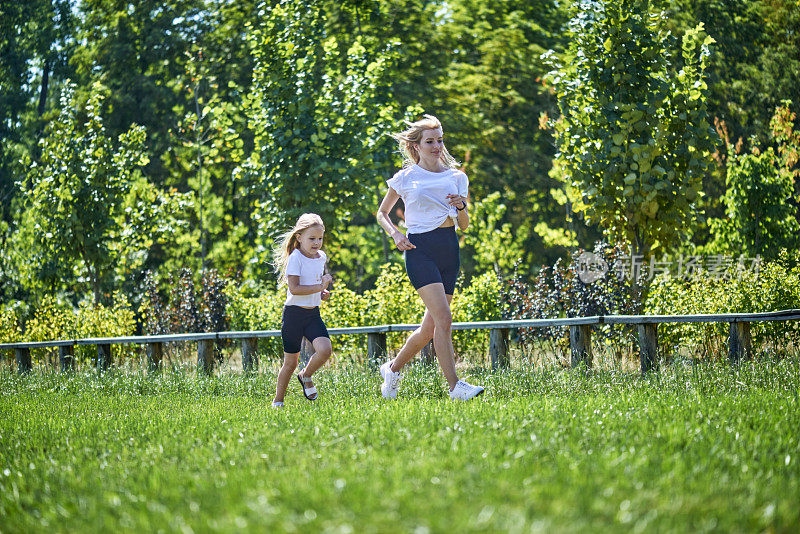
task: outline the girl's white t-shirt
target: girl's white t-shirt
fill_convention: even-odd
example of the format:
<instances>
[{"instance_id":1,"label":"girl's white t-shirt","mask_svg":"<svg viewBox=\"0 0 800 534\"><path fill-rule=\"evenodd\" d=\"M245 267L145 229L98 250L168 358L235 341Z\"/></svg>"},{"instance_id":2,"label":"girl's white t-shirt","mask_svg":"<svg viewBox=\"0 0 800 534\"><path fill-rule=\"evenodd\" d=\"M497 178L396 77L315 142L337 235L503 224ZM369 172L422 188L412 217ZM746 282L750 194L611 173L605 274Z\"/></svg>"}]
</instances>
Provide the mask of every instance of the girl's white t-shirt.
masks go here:
<instances>
[{"instance_id":1,"label":"girl's white t-shirt","mask_svg":"<svg viewBox=\"0 0 800 534\"><path fill-rule=\"evenodd\" d=\"M448 203L447 194L455 194L467 197L469 181L465 173L456 169L450 169L440 172L433 172L426 170L415 164L397 172L387 183L403 200L405 207L405 221L409 233L421 233L437 229L448 217L457 218L457 209Z\"/></svg>"},{"instance_id":2,"label":"girl's white t-shirt","mask_svg":"<svg viewBox=\"0 0 800 534\"><path fill-rule=\"evenodd\" d=\"M327 258L323 251L319 250L317 258L310 258L304 255L298 248L293 251L289 256L286 271L287 276L292 275L299 276L299 285L313 285L321 283ZM293 295L287 286L287 297L284 305L292 305L308 307L314 307L321 305L321 292L305 295Z\"/></svg>"}]
</instances>

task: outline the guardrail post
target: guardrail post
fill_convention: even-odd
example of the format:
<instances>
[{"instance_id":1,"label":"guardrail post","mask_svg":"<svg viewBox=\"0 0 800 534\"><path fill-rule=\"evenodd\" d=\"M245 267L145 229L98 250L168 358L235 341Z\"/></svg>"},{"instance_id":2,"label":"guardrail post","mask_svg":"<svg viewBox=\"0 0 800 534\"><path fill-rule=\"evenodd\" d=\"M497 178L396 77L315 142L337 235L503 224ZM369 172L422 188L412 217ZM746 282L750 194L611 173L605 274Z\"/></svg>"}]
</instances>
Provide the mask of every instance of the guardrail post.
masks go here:
<instances>
[{"instance_id":1,"label":"guardrail post","mask_svg":"<svg viewBox=\"0 0 800 534\"><path fill-rule=\"evenodd\" d=\"M731 364L737 364L742 360L750 360L752 353L752 341L749 322L730 322L729 350L729 357Z\"/></svg>"},{"instance_id":2,"label":"guardrail post","mask_svg":"<svg viewBox=\"0 0 800 534\"><path fill-rule=\"evenodd\" d=\"M32 366L30 352L30 348L15 348L15 355L17 368L19 373L22 374L30 372L32 370Z\"/></svg>"},{"instance_id":3,"label":"guardrail post","mask_svg":"<svg viewBox=\"0 0 800 534\"><path fill-rule=\"evenodd\" d=\"M367 362L369 367L376 367L382 364L387 359L387 347L386 334L381 332L372 332L367 334Z\"/></svg>"},{"instance_id":4,"label":"guardrail post","mask_svg":"<svg viewBox=\"0 0 800 534\"><path fill-rule=\"evenodd\" d=\"M63 346L59 346L59 357L60 371L65 372L70 370L74 370L74 345L65 345Z\"/></svg>"},{"instance_id":5,"label":"guardrail post","mask_svg":"<svg viewBox=\"0 0 800 534\"><path fill-rule=\"evenodd\" d=\"M148 370L150 373L154 373L160 370L163 356L163 343L159 342L147 343L147 354Z\"/></svg>"},{"instance_id":6,"label":"guardrail post","mask_svg":"<svg viewBox=\"0 0 800 534\"><path fill-rule=\"evenodd\" d=\"M242 338L242 345L241 349L242 357L243 371L245 374L258 371L258 366L259 364L257 352L257 338Z\"/></svg>"},{"instance_id":7,"label":"guardrail post","mask_svg":"<svg viewBox=\"0 0 800 534\"><path fill-rule=\"evenodd\" d=\"M500 367L504 368L509 367L508 342L509 332L509 328L492 328L489 333L489 348L492 368L495 369Z\"/></svg>"},{"instance_id":8,"label":"guardrail post","mask_svg":"<svg viewBox=\"0 0 800 534\"><path fill-rule=\"evenodd\" d=\"M97 344L97 369L100 371L106 371L110 365L112 360L111 351L111 344Z\"/></svg>"},{"instance_id":9,"label":"guardrail post","mask_svg":"<svg viewBox=\"0 0 800 534\"><path fill-rule=\"evenodd\" d=\"M214 364L214 340L202 339L198 341L198 373L210 376L213 372Z\"/></svg>"},{"instance_id":10,"label":"guardrail post","mask_svg":"<svg viewBox=\"0 0 800 534\"><path fill-rule=\"evenodd\" d=\"M421 358L421 362L426 365L433 365L435 360L436 355L434 346L432 340L422 348L420 352Z\"/></svg>"},{"instance_id":11,"label":"guardrail post","mask_svg":"<svg viewBox=\"0 0 800 534\"><path fill-rule=\"evenodd\" d=\"M657 351L658 344L657 335L657 324L653 323L637 324L640 349L641 372L645 374L656 367L658 362Z\"/></svg>"},{"instance_id":12,"label":"guardrail post","mask_svg":"<svg viewBox=\"0 0 800 534\"><path fill-rule=\"evenodd\" d=\"M585 325L575 325L569 327L571 356L571 367L575 368L583 365L588 368L592 367L591 326L587 324Z\"/></svg>"}]
</instances>

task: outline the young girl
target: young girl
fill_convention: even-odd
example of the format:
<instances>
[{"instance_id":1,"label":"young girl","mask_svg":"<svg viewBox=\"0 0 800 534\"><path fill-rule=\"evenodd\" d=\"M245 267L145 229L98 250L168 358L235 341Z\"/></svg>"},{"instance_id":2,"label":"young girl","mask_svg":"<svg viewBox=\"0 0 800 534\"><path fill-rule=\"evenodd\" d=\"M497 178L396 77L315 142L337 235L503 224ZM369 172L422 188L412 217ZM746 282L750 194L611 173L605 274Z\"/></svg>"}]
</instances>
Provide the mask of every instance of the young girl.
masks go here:
<instances>
[{"instance_id":1,"label":"young girl","mask_svg":"<svg viewBox=\"0 0 800 534\"><path fill-rule=\"evenodd\" d=\"M327 289L332 280L331 276L325 273L326 254L321 250L325 227L320 215L307 213L300 216L293 229L280 236L274 255L274 263L279 276L279 285L287 284L287 296L282 316L281 334L284 352L284 361L277 378L276 391L272 406L282 407L289 380L297 367L303 336L310 341L315 351L302 371L297 374L304 396L310 401L317 399L317 390L311 377L327 360L332 352L331 342L325 325L320 315L319 307L321 300L325 300L331 295Z\"/></svg>"},{"instance_id":2,"label":"young girl","mask_svg":"<svg viewBox=\"0 0 800 534\"><path fill-rule=\"evenodd\" d=\"M442 126L436 117L426 114L423 119L409 124L406 130L394 135L405 158L404 167L387 181L388 190L376 214L378 223L393 239L398 250L403 251L409 279L424 303L426 310L420 327L411 334L395 358L380 367L383 383L380 389L384 398L396 398L400 379L400 370L432 339L439 364L448 383L451 399L468 400L481 394L485 389L458 379L455 367L455 356L452 340L452 317L450 306L460 265L458 236L455 231L456 224L463 232L469 225L468 203L468 178L444 146ZM403 234L391 221L389 213L401 197L404 203L408 235Z\"/></svg>"}]
</instances>

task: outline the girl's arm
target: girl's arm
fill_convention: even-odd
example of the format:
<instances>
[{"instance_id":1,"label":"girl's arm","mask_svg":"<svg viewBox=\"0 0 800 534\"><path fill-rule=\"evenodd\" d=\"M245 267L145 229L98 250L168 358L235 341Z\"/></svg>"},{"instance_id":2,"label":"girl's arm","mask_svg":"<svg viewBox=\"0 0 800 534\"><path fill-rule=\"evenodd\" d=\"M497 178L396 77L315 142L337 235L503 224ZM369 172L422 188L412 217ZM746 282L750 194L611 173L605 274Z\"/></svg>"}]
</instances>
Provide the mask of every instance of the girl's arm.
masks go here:
<instances>
[{"instance_id":1,"label":"girl's arm","mask_svg":"<svg viewBox=\"0 0 800 534\"><path fill-rule=\"evenodd\" d=\"M415 247L408 239L391 221L389 214L390 210L394 207L400 197L398 193L393 189L389 188L376 213L377 222L384 230L388 234L392 237L398 250L409 250Z\"/></svg>"},{"instance_id":2,"label":"girl's arm","mask_svg":"<svg viewBox=\"0 0 800 534\"><path fill-rule=\"evenodd\" d=\"M308 295L321 292L325 290L331 280L330 275L325 274L322 283L310 285L300 285L299 281L300 277L296 275L288 275L287 278L289 291L294 295Z\"/></svg>"}]
</instances>

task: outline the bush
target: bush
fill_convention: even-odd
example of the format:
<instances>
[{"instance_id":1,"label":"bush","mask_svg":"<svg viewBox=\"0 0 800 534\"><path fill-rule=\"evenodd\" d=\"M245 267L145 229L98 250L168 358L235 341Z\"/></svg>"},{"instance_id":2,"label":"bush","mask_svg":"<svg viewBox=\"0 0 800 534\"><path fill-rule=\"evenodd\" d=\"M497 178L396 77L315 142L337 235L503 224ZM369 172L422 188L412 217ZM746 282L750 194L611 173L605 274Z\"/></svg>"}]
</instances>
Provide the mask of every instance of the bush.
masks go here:
<instances>
[{"instance_id":1,"label":"bush","mask_svg":"<svg viewBox=\"0 0 800 534\"><path fill-rule=\"evenodd\" d=\"M33 318L26 323L22 340L27 341L39 341L62 340L97 337L113 337L130 336L134 334L136 323L135 314L125 296L115 292L111 306L93 304L87 301L82 302L77 309L48 295L37 308ZM51 365L55 365L58 350L51 348L31 349L32 360L48 361ZM75 345L74 356L77 362L90 360L96 357L96 348L91 345ZM129 345L117 345L112 350L123 359L135 354L136 347Z\"/></svg>"},{"instance_id":2,"label":"bush","mask_svg":"<svg viewBox=\"0 0 800 534\"><path fill-rule=\"evenodd\" d=\"M454 322L469 322L502 320L503 296L503 281L493 272L487 272L474 278L469 286L462 289L458 287L452 302L453 318ZM462 355L468 354L482 357L486 355L488 347L489 330L462 330L454 331L454 344L457 354Z\"/></svg>"},{"instance_id":3,"label":"bush","mask_svg":"<svg viewBox=\"0 0 800 534\"><path fill-rule=\"evenodd\" d=\"M20 321L15 311L10 309L0 309L0 343L10 343L22 341L22 330L20 325ZM12 358L14 357L14 351L12 350L2 351Z\"/></svg>"},{"instance_id":4,"label":"bush","mask_svg":"<svg viewBox=\"0 0 800 534\"><path fill-rule=\"evenodd\" d=\"M758 271L736 269L728 273L726 277L713 277L704 271L699 271L691 279L678 279L661 276L657 277L652 284L646 305L647 314L702 314L766 312L800 308L800 252L788 252L783 250L776 261L763 263ZM729 332L729 323L685 323L669 325L661 330L659 336L664 354L672 354L681 346L694 347L698 356L703 357L725 353ZM796 321L752 322L753 349L757 352L772 352L782 356L791 345L797 346L800 339L800 324Z\"/></svg>"},{"instance_id":5,"label":"bush","mask_svg":"<svg viewBox=\"0 0 800 534\"><path fill-rule=\"evenodd\" d=\"M506 283L503 302L505 315L511 319L539 319L637 313L639 297L632 284L630 277L620 277L618 273L625 270L626 260L631 258L622 246L613 247L607 244L598 242L592 252L594 258L601 259L606 271L596 271L596 279L584 277L587 281L583 281L580 274L587 268L581 265L587 251L581 250L574 252L569 262L565 265L559 258L552 267L543 266L532 285L528 285L516 272ZM523 346L538 340L553 342L564 352L569 349L569 330L564 327L546 328L521 328L518 333L520 342ZM628 330L622 325L603 325L594 331L607 343L619 346L625 342Z\"/></svg>"}]
</instances>

